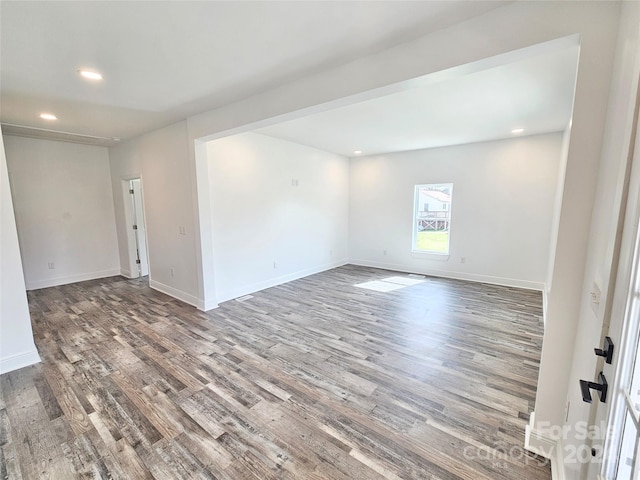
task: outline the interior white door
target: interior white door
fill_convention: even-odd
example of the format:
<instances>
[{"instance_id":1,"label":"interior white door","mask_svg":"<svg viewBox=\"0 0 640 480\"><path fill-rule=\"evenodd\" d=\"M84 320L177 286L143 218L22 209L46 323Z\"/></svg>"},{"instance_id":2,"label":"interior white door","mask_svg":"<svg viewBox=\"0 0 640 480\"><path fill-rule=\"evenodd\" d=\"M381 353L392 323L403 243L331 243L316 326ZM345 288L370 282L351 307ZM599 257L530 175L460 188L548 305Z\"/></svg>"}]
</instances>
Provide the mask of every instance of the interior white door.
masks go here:
<instances>
[{"instance_id":1,"label":"interior white door","mask_svg":"<svg viewBox=\"0 0 640 480\"><path fill-rule=\"evenodd\" d=\"M608 334L615 346L612 364L604 363L603 372L609 383L607 403L598 404L595 423L596 429L592 445L596 454L593 461L589 466L588 478L599 478L609 480L640 480L640 459L638 455L640 445L640 264L640 138L636 139L619 260Z\"/></svg>"},{"instance_id":2,"label":"interior white door","mask_svg":"<svg viewBox=\"0 0 640 480\"><path fill-rule=\"evenodd\" d=\"M142 184L140 179L131 180L131 190L133 190L133 208L136 240L137 255L140 262L139 266L140 276L147 276L149 272L148 251L147 244L146 225L144 213L144 206L142 190Z\"/></svg>"}]
</instances>

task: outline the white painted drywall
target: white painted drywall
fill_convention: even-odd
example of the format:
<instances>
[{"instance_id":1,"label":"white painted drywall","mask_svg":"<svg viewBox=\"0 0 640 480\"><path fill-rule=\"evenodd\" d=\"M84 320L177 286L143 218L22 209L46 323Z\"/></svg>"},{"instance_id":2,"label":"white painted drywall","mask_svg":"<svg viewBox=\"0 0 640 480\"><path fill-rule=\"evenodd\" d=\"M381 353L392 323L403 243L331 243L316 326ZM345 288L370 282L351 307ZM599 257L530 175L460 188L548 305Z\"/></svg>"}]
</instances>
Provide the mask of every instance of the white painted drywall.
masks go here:
<instances>
[{"instance_id":1,"label":"white painted drywall","mask_svg":"<svg viewBox=\"0 0 640 480\"><path fill-rule=\"evenodd\" d=\"M12 199L2 135L0 133L0 148L1 160L0 169L0 207L1 213L0 238L0 374L24 367L41 361L34 343L28 306L19 246Z\"/></svg>"},{"instance_id":2,"label":"white painted drywall","mask_svg":"<svg viewBox=\"0 0 640 480\"><path fill-rule=\"evenodd\" d=\"M125 195L123 191L123 180L141 178L144 191L144 202L150 276L150 286L198 307L198 292L194 226L195 214L192 201L193 184L188 158L186 122L180 122L113 147L109 151L116 216L120 261L121 265L130 265L127 230L131 228L125 216Z\"/></svg>"},{"instance_id":3,"label":"white painted drywall","mask_svg":"<svg viewBox=\"0 0 640 480\"><path fill-rule=\"evenodd\" d=\"M26 286L29 290L119 274L115 220L107 148L12 136L5 136L5 145L23 262ZM55 268L50 269L48 263L53 263Z\"/></svg>"},{"instance_id":4,"label":"white painted drywall","mask_svg":"<svg viewBox=\"0 0 640 480\"><path fill-rule=\"evenodd\" d=\"M223 301L347 263L348 193L348 158L297 144L254 133L246 133L208 142L209 174L212 194L211 199L217 301Z\"/></svg>"},{"instance_id":5,"label":"white painted drywall","mask_svg":"<svg viewBox=\"0 0 640 480\"><path fill-rule=\"evenodd\" d=\"M569 144L571 132L571 121L563 133L561 155L558 167L556 190L552 218L550 240L546 285L545 296L545 317L546 315L546 298L550 291L552 284L558 233L560 226L560 215L562 206L562 202L568 155Z\"/></svg>"},{"instance_id":6,"label":"white painted drywall","mask_svg":"<svg viewBox=\"0 0 640 480\"><path fill-rule=\"evenodd\" d=\"M351 263L523 287L541 289L545 281L556 181L561 152L562 133L505 140L350 159L349 255ZM450 252L448 256L411 253L414 198L414 185L425 183L453 183L453 197L451 211Z\"/></svg>"}]
</instances>

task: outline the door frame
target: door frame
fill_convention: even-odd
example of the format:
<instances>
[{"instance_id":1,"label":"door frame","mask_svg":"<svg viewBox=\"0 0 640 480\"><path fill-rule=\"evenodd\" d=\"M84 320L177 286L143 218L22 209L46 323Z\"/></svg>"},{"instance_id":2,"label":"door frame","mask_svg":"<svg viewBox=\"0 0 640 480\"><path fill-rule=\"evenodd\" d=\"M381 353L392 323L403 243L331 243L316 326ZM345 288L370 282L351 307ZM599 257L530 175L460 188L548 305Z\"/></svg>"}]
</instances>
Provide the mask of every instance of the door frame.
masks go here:
<instances>
[{"instance_id":1,"label":"door frame","mask_svg":"<svg viewBox=\"0 0 640 480\"><path fill-rule=\"evenodd\" d=\"M144 227L146 232L146 214L144 194L144 181L141 175L128 175L121 178L125 223L125 231L127 246L126 255L127 253L127 269L121 269L122 274L128 278L140 278L141 272L136 262L138 254L137 251L137 240L135 232L132 227L134 223L135 218L133 201L131 197L130 188L130 182L133 180L140 180L143 216ZM147 260L149 271L149 277L151 274L151 266L148 243L146 240L147 235L145 235Z\"/></svg>"}]
</instances>

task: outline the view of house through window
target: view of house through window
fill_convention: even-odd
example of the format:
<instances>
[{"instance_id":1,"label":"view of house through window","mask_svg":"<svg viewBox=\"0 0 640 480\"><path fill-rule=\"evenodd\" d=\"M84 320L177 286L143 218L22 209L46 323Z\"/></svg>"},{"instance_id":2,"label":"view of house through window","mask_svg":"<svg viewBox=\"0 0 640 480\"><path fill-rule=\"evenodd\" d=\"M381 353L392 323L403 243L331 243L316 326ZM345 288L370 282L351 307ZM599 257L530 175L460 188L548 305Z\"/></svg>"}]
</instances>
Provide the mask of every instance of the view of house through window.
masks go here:
<instances>
[{"instance_id":1,"label":"view of house through window","mask_svg":"<svg viewBox=\"0 0 640 480\"><path fill-rule=\"evenodd\" d=\"M440 184L432 184L416 185L415 190L413 243L412 249L417 252L443 254L449 254L451 207L453 183L442 183Z\"/></svg>"}]
</instances>

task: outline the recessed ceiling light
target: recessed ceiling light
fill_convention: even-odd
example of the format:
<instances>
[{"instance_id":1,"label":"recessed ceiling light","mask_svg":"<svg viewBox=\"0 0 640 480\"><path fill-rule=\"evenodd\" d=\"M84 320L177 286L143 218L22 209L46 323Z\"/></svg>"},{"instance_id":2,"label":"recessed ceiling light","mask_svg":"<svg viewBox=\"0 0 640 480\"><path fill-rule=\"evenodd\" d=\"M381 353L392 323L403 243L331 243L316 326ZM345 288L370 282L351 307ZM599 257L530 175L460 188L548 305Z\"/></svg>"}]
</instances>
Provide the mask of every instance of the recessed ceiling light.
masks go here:
<instances>
[{"instance_id":1,"label":"recessed ceiling light","mask_svg":"<svg viewBox=\"0 0 640 480\"><path fill-rule=\"evenodd\" d=\"M362 154L362 151L360 150L356 150L352 153L354 153L354 155L358 155Z\"/></svg>"},{"instance_id":2,"label":"recessed ceiling light","mask_svg":"<svg viewBox=\"0 0 640 480\"><path fill-rule=\"evenodd\" d=\"M79 74L83 77L92 80L102 80L103 78L101 74L97 72L88 70L78 70Z\"/></svg>"},{"instance_id":3,"label":"recessed ceiling light","mask_svg":"<svg viewBox=\"0 0 640 480\"><path fill-rule=\"evenodd\" d=\"M41 119L48 120L57 120L57 117L54 115L50 113L41 113L40 116Z\"/></svg>"},{"instance_id":4,"label":"recessed ceiling light","mask_svg":"<svg viewBox=\"0 0 640 480\"><path fill-rule=\"evenodd\" d=\"M516 128L511 131L511 133L516 134L522 133L524 132L524 128Z\"/></svg>"}]
</instances>

